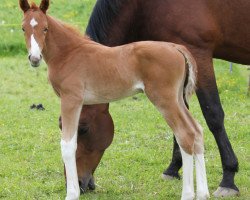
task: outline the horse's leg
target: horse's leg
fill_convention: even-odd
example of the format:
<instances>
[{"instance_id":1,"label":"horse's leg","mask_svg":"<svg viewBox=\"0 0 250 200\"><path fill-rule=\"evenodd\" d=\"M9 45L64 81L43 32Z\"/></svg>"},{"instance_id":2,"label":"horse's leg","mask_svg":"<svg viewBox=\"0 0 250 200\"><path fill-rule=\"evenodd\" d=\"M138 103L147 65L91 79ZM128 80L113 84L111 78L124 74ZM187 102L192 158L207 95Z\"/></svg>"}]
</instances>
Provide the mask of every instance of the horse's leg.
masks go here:
<instances>
[{"instance_id":1,"label":"horse's leg","mask_svg":"<svg viewBox=\"0 0 250 200\"><path fill-rule=\"evenodd\" d=\"M80 193L76 164L76 160L77 138L77 131L78 123L82 106L82 100L68 95L66 96L61 96L61 105L62 127L62 131L61 148L62 156L64 163L66 172L67 192L66 200L72 200L79 199Z\"/></svg>"},{"instance_id":2,"label":"horse's leg","mask_svg":"<svg viewBox=\"0 0 250 200\"><path fill-rule=\"evenodd\" d=\"M208 126L210 130L213 134L220 152L223 170L223 178L221 182L219 187L214 194L216 197L223 196L227 196L238 195L239 191L234 182L234 178L235 174L238 170L238 161L236 156L233 150L227 135L224 125L224 112L222 108L220 100L216 83L212 60L211 56L204 54L199 49L198 53L194 54L197 63L199 67L198 75L197 80L197 91L196 93L204 116Z\"/></svg>"},{"instance_id":3,"label":"horse's leg","mask_svg":"<svg viewBox=\"0 0 250 200\"><path fill-rule=\"evenodd\" d=\"M207 182L206 171L204 157L204 153L202 152L198 152L200 153L195 153L194 157L195 157L196 176L196 180L197 192L196 190L197 195L197 199L201 200L206 199L209 197L209 194Z\"/></svg>"},{"instance_id":4,"label":"horse's leg","mask_svg":"<svg viewBox=\"0 0 250 200\"><path fill-rule=\"evenodd\" d=\"M172 103L173 104L164 108L163 109L162 105L160 109L165 119L174 132L177 141L181 148L181 154L183 162L183 177L182 200L190 200L194 199L194 193L193 172L193 156L195 133L196 135L195 130L184 113L177 104L175 105Z\"/></svg>"},{"instance_id":5,"label":"horse's leg","mask_svg":"<svg viewBox=\"0 0 250 200\"><path fill-rule=\"evenodd\" d=\"M234 182L234 178L235 174L238 170L238 161L236 155L235 155L227 135L224 125L224 112L221 105L215 78L212 61L211 53L207 52L203 53L203 51L199 49L195 50L191 49L194 56L199 67L198 76L197 92L196 93L204 116L208 126L210 130L213 134L215 138L220 154L222 163L223 171L223 178L218 189L214 192L214 196L218 197L223 196L229 196L238 195L239 191L237 187ZM164 171L163 175L164 179L167 175L171 177L175 177L181 167L180 164L181 163L180 159L179 148L175 140L174 139L175 144L174 145L173 156L172 161L169 167Z\"/></svg>"},{"instance_id":6,"label":"horse's leg","mask_svg":"<svg viewBox=\"0 0 250 200\"><path fill-rule=\"evenodd\" d=\"M182 106L182 111L181 109L182 114L184 114L189 124L193 129L195 134L194 143L194 155L195 159L196 173L197 199L200 200L205 200L209 198L209 194L206 175L206 171L204 157L204 146L203 135L203 131L201 127L193 118L186 108L186 107ZM187 162L191 162L188 154L181 148L181 152L183 161L183 176L190 173L190 165L193 166L193 162L189 163ZM183 182L185 178L186 180L189 180L187 178L183 177ZM183 183L185 184L189 184L188 181L187 183ZM181 142L179 146L182 146Z\"/></svg>"},{"instance_id":7,"label":"horse's leg","mask_svg":"<svg viewBox=\"0 0 250 200\"><path fill-rule=\"evenodd\" d=\"M173 140L173 148L172 159L170 164L168 168L163 172L162 177L163 179L167 179L166 180L175 178L180 179L180 176L178 172L179 170L182 166L182 158L180 149L175 137L174 135Z\"/></svg>"},{"instance_id":8,"label":"horse's leg","mask_svg":"<svg viewBox=\"0 0 250 200\"><path fill-rule=\"evenodd\" d=\"M163 172L162 177L162 178L166 180L170 180L175 178L180 179L179 171L182 166L182 158L180 149L175 137L174 135L173 140L173 150L172 159L170 164L168 168ZM185 104L188 109L189 107L189 106L187 102L185 100Z\"/></svg>"},{"instance_id":9,"label":"horse's leg","mask_svg":"<svg viewBox=\"0 0 250 200\"><path fill-rule=\"evenodd\" d=\"M183 169L183 177L182 200L190 200L194 199L194 195L193 172L193 155L195 134L195 130L190 122L190 120L185 116L185 112L183 112L182 108L179 104L178 96L173 94L169 95L169 91L177 91L176 89L166 85L166 88L162 89L150 83L150 88L146 87L145 92L150 101L155 105L162 114L166 121L173 131L175 136L178 143L182 149ZM183 104L184 107L184 101ZM179 91L178 94L179 96ZM182 100L182 95L181 98Z\"/></svg>"},{"instance_id":10,"label":"horse's leg","mask_svg":"<svg viewBox=\"0 0 250 200\"><path fill-rule=\"evenodd\" d=\"M194 145L194 153L196 172L196 182L197 192L196 190L198 200L203 200L209 198L209 192L207 182L206 171L204 157L204 147L203 130L199 123L194 120L191 115L187 110L188 109L184 108L183 109L187 117L188 118L189 118L192 124L196 131Z\"/></svg>"},{"instance_id":11,"label":"horse's leg","mask_svg":"<svg viewBox=\"0 0 250 200\"><path fill-rule=\"evenodd\" d=\"M183 182L182 195L181 200L193 200L195 195L194 196L194 191L193 174L193 155L185 152L181 147L181 152L183 163Z\"/></svg>"}]
</instances>

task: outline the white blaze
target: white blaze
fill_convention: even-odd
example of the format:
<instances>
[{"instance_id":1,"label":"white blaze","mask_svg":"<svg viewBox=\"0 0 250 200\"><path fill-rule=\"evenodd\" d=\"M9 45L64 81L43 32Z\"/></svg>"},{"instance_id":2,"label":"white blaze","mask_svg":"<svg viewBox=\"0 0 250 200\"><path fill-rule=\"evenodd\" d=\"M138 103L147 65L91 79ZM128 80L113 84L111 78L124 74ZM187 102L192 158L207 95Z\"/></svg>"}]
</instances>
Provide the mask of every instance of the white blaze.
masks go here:
<instances>
[{"instance_id":1,"label":"white blaze","mask_svg":"<svg viewBox=\"0 0 250 200\"><path fill-rule=\"evenodd\" d=\"M41 52L41 51L37 42L34 37L34 34L32 34L31 37L31 44L30 55L37 58L40 58Z\"/></svg>"},{"instance_id":2,"label":"white blaze","mask_svg":"<svg viewBox=\"0 0 250 200\"><path fill-rule=\"evenodd\" d=\"M33 18L30 22L30 24L33 28L38 25L38 22Z\"/></svg>"}]
</instances>

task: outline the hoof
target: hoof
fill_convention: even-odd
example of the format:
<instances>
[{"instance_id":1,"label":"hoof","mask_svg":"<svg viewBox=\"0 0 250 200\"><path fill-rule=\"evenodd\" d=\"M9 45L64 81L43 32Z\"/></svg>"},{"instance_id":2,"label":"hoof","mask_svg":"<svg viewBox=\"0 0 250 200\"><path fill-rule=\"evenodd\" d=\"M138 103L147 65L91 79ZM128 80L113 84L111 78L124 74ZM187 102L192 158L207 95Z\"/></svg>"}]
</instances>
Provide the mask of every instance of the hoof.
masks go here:
<instances>
[{"instance_id":1,"label":"hoof","mask_svg":"<svg viewBox=\"0 0 250 200\"><path fill-rule=\"evenodd\" d=\"M180 180L180 176L177 177L175 176L168 175L163 173L161 176L162 179L165 180L172 180L176 179Z\"/></svg>"},{"instance_id":2,"label":"hoof","mask_svg":"<svg viewBox=\"0 0 250 200\"><path fill-rule=\"evenodd\" d=\"M186 193L182 194L181 200L194 200L195 196L194 193Z\"/></svg>"},{"instance_id":3,"label":"hoof","mask_svg":"<svg viewBox=\"0 0 250 200\"><path fill-rule=\"evenodd\" d=\"M239 196L240 195L239 191L229 188L222 187L218 187L218 188L213 194L213 196L217 198L222 197L237 196Z\"/></svg>"},{"instance_id":4,"label":"hoof","mask_svg":"<svg viewBox=\"0 0 250 200\"><path fill-rule=\"evenodd\" d=\"M197 194L197 200L206 200L210 198L210 196L208 192L203 193L201 194L202 193Z\"/></svg>"},{"instance_id":5,"label":"hoof","mask_svg":"<svg viewBox=\"0 0 250 200\"><path fill-rule=\"evenodd\" d=\"M176 178L174 177L169 175L163 174L162 173L161 178L164 180L172 180Z\"/></svg>"},{"instance_id":6,"label":"hoof","mask_svg":"<svg viewBox=\"0 0 250 200\"><path fill-rule=\"evenodd\" d=\"M67 190L67 195L65 199L66 200L78 200L80 195L80 191L70 190L68 192Z\"/></svg>"}]
</instances>

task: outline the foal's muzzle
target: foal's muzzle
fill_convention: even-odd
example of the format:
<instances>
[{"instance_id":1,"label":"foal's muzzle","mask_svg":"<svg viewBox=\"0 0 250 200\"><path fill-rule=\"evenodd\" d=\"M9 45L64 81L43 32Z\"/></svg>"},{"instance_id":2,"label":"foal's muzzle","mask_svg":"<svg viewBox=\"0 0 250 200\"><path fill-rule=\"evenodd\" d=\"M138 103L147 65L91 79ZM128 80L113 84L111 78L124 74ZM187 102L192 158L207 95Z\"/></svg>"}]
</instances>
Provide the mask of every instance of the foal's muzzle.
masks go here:
<instances>
[{"instance_id":1,"label":"foal's muzzle","mask_svg":"<svg viewBox=\"0 0 250 200\"><path fill-rule=\"evenodd\" d=\"M38 67L39 66L42 59L42 55L39 56L41 57L33 56L30 54L28 57L29 60L32 67Z\"/></svg>"}]
</instances>

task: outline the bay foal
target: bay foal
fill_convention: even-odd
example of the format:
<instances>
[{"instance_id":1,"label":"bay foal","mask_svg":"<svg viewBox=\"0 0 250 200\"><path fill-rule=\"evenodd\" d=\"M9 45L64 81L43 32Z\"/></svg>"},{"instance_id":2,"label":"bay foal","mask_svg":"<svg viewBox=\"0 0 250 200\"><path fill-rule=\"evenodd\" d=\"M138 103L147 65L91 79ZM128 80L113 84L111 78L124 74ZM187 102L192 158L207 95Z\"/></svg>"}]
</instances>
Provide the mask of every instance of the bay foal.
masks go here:
<instances>
[{"instance_id":1,"label":"bay foal","mask_svg":"<svg viewBox=\"0 0 250 200\"><path fill-rule=\"evenodd\" d=\"M39 7L34 4L30 5L26 0L19 0L20 6L24 13L24 17L22 27L24 34L29 55L30 64L34 67L38 67L43 57L48 66L48 76L52 86L56 93L61 99L62 132L61 145L62 157L65 165L67 185L67 194L66 199L78 199L80 194L76 164L77 132L78 123L82 107L82 105L88 105L106 103L133 95L140 92L144 92L148 98L156 107L161 113L174 133L181 150L183 161L183 179L182 200L194 199L193 171L193 155L195 159L197 190L197 199L207 199L209 195L205 169L203 139L203 135L201 127L192 117L186 108L185 103L191 95L195 88L196 64L192 56L185 47L171 43L146 41L110 48L92 41L88 38L84 37L74 29L51 17L45 14L50 4L48 0L42 0Z\"/></svg>"}]
</instances>

